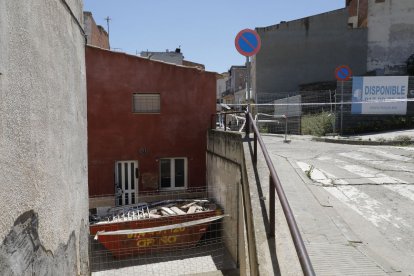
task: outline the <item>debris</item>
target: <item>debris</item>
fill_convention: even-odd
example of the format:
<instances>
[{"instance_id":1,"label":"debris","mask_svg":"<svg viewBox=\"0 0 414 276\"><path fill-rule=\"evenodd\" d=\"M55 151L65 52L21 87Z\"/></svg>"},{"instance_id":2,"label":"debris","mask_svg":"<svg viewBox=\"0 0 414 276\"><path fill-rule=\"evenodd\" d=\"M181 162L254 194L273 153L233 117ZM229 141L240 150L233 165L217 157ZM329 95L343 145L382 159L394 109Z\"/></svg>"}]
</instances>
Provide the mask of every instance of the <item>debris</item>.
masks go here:
<instances>
[{"instance_id":1,"label":"debris","mask_svg":"<svg viewBox=\"0 0 414 276\"><path fill-rule=\"evenodd\" d=\"M175 215L176 213L169 208L167 207L161 207L161 211L162 210L169 214L170 215Z\"/></svg>"},{"instance_id":2,"label":"debris","mask_svg":"<svg viewBox=\"0 0 414 276\"><path fill-rule=\"evenodd\" d=\"M194 205L192 206L191 206L187 212L187 214L191 214L196 212L198 206Z\"/></svg>"}]
</instances>

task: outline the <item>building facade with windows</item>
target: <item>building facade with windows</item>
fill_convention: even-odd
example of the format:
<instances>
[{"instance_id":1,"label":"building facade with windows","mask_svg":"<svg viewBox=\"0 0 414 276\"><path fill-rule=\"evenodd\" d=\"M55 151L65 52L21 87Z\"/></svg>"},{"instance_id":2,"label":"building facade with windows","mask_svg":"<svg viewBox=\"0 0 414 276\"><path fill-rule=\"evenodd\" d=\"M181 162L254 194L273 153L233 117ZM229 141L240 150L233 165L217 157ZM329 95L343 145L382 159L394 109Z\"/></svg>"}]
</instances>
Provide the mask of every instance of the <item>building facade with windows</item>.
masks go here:
<instances>
[{"instance_id":1,"label":"building facade with windows","mask_svg":"<svg viewBox=\"0 0 414 276\"><path fill-rule=\"evenodd\" d=\"M88 46L86 53L88 103L88 150L90 207L131 204L144 200L149 193L162 195L174 192L185 196L206 188L206 134L211 125L211 116L215 113L216 103L216 73L202 71L195 68L171 64Z\"/></svg>"}]
</instances>

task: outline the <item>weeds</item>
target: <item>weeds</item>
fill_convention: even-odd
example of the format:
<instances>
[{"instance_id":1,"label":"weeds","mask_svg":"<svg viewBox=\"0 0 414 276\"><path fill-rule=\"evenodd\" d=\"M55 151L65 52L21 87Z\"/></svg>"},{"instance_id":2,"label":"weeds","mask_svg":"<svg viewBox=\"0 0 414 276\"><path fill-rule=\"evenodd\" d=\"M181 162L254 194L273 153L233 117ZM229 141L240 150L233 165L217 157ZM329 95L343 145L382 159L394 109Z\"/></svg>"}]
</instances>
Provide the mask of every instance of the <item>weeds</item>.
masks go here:
<instances>
[{"instance_id":1,"label":"weeds","mask_svg":"<svg viewBox=\"0 0 414 276\"><path fill-rule=\"evenodd\" d=\"M406 135L398 135L400 136L396 136L393 140L400 143L400 145L405 146L410 145L412 140L410 136Z\"/></svg>"},{"instance_id":2,"label":"weeds","mask_svg":"<svg viewBox=\"0 0 414 276\"><path fill-rule=\"evenodd\" d=\"M306 176L310 179L312 180L311 175L314 168L314 166L312 165L310 165L309 169L305 171Z\"/></svg>"},{"instance_id":3,"label":"weeds","mask_svg":"<svg viewBox=\"0 0 414 276\"><path fill-rule=\"evenodd\" d=\"M335 116L332 114L328 112L321 112L323 113L309 115L305 115L302 117L301 124L301 131L303 135L323 136L328 133L331 133L333 128L332 126L335 121Z\"/></svg>"}]
</instances>

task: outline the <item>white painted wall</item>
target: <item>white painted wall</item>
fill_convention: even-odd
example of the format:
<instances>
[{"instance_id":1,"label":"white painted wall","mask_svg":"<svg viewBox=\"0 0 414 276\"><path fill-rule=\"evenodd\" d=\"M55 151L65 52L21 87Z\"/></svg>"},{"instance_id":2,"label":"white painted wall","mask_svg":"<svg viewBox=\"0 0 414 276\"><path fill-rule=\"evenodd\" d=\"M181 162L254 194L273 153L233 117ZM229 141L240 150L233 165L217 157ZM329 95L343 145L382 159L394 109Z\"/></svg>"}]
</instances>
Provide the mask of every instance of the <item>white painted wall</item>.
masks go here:
<instances>
[{"instance_id":1,"label":"white painted wall","mask_svg":"<svg viewBox=\"0 0 414 276\"><path fill-rule=\"evenodd\" d=\"M77 274L87 273L82 262L88 262L87 257L88 244L85 240L88 220L86 91L84 47L85 40L80 29L61 0L14 1L0 0L0 186L0 208L1 212L0 229L0 245L11 230L17 217L31 209L38 214L39 238L42 245L53 253L62 245L67 244L71 234L76 236L76 252L67 252L66 258L76 258ZM67 2L78 20L82 23L82 0L69 0ZM63 275L70 272L61 272Z\"/></svg>"},{"instance_id":2,"label":"white painted wall","mask_svg":"<svg viewBox=\"0 0 414 276\"><path fill-rule=\"evenodd\" d=\"M387 0L378 3L374 0L369 0L368 13L368 52L367 67L368 71L379 70L379 74L382 70L386 74L398 69L399 66L404 66L406 61L410 55L414 54L414 0ZM398 68L392 68L396 66Z\"/></svg>"},{"instance_id":3,"label":"white painted wall","mask_svg":"<svg viewBox=\"0 0 414 276\"><path fill-rule=\"evenodd\" d=\"M144 51L142 52L141 53L141 57L148 57L152 60L162 61L165 62L180 65L182 65L184 57L182 53L176 53L175 51L167 52L150 52Z\"/></svg>"}]
</instances>

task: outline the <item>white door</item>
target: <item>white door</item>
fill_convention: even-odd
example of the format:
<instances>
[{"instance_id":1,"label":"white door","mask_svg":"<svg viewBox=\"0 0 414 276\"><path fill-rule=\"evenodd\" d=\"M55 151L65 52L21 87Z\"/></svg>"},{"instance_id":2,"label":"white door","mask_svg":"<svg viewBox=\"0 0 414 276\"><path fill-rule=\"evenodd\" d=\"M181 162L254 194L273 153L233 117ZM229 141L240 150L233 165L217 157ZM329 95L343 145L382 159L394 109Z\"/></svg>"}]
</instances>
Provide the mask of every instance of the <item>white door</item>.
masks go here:
<instances>
[{"instance_id":1,"label":"white door","mask_svg":"<svg viewBox=\"0 0 414 276\"><path fill-rule=\"evenodd\" d=\"M118 206L123 205L134 204L137 202L138 182L138 161L117 161L115 165L115 183L116 205Z\"/></svg>"}]
</instances>

